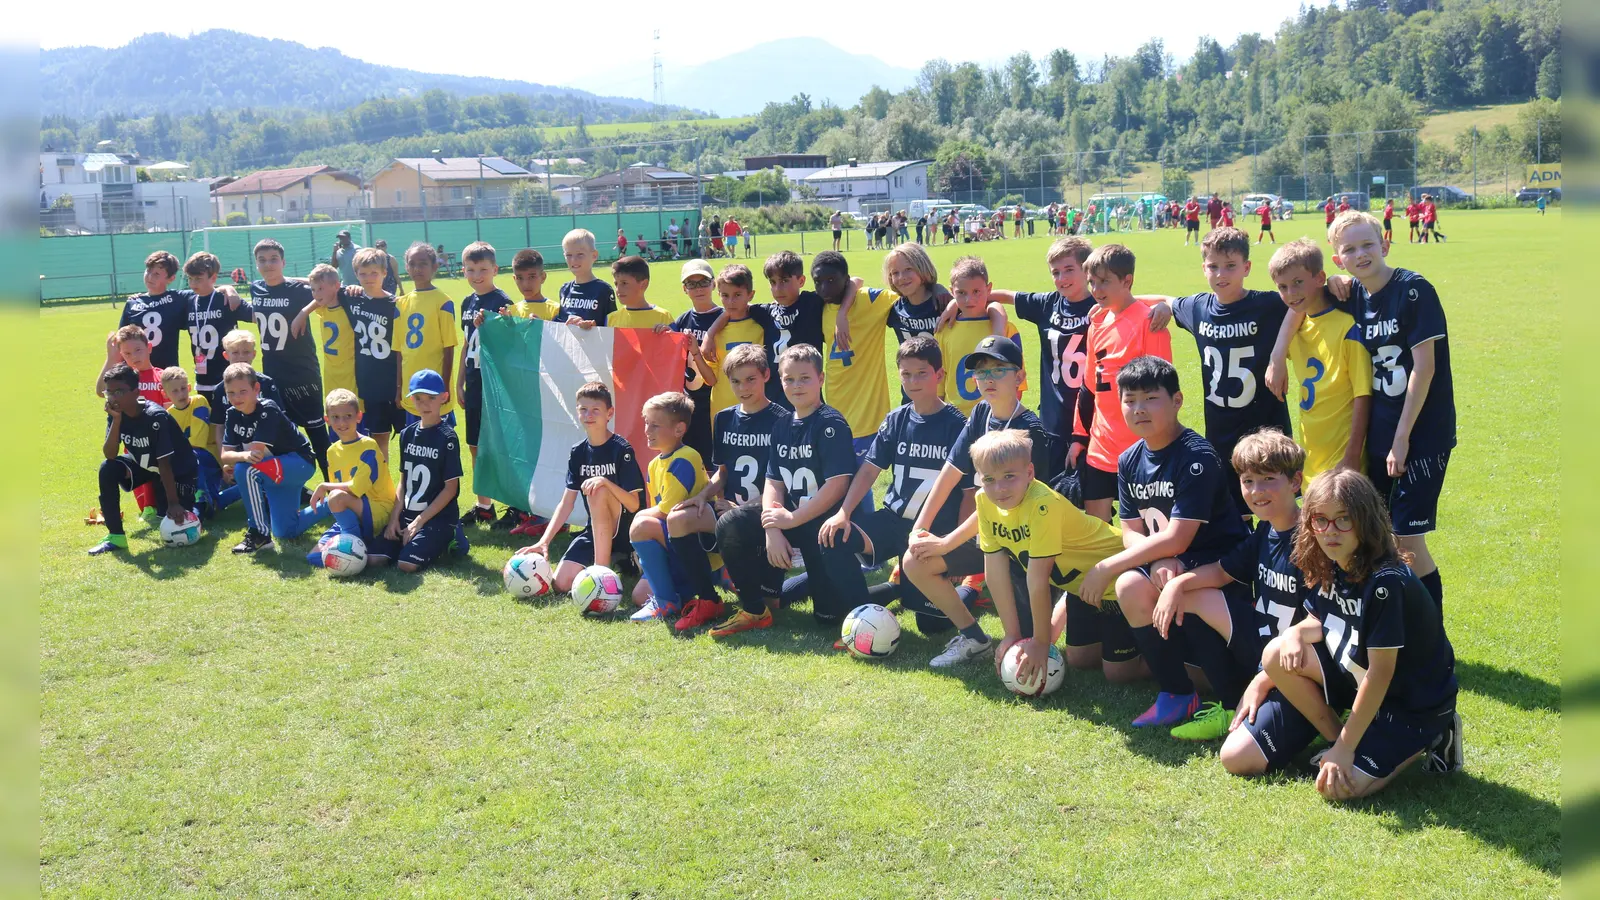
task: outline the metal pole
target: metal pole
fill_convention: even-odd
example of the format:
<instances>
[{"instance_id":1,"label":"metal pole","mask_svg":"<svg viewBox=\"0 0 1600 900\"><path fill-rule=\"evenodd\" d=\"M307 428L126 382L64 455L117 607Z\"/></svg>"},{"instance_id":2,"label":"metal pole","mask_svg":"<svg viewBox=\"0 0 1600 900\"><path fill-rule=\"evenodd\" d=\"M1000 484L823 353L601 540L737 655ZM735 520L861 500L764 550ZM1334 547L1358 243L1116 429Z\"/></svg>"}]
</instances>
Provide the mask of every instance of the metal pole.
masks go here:
<instances>
[{"instance_id":1,"label":"metal pole","mask_svg":"<svg viewBox=\"0 0 1600 900\"><path fill-rule=\"evenodd\" d=\"M478 191L473 203L474 209L475 230L476 240L481 242L481 206L483 198L484 185L483 156L480 152L477 156L479 179Z\"/></svg>"},{"instance_id":2,"label":"metal pole","mask_svg":"<svg viewBox=\"0 0 1600 900\"><path fill-rule=\"evenodd\" d=\"M696 154L695 187L698 216L695 233L698 240L699 224L704 218L703 200L704 196L701 165L702 150L696 141L693 145ZM704 252L702 247L701 254Z\"/></svg>"},{"instance_id":3,"label":"metal pole","mask_svg":"<svg viewBox=\"0 0 1600 900\"><path fill-rule=\"evenodd\" d=\"M1083 153L1086 151L1079 151L1077 155L1077 179L1080 190L1080 200L1079 209L1084 209L1083 161Z\"/></svg>"},{"instance_id":4,"label":"metal pole","mask_svg":"<svg viewBox=\"0 0 1600 900\"><path fill-rule=\"evenodd\" d=\"M1473 195L1475 200L1479 190L1478 179L1477 161L1476 156L1478 136L1478 131L1475 125L1472 128L1472 148L1471 155L1473 174L1473 180L1474 188Z\"/></svg>"},{"instance_id":5,"label":"metal pole","mask_svg":"<svg viewBox=\"0 0 1600 900\"><path fill-rule=\"evenodd\" d=\"M1303 136L1303 143L1302 162L1303 178L1302 193L1304 202L1309 200L1309 181L1308 158L1308 144L1309 136Z\"/></svg>"},{"instance_id":6,"label":"metal pole","mask_svg":"<svg viewBox=\"0 0 1600 900\"><path fill-rule=\"evenodd\" d=\"M1210 195L1211 189L1210 178L1211 174L1210 169L1211 169L1209 159L1209 142L1205 146L1206 172L1206 193Z\"/></svg>"},{"instance_id":7,"label":"metal pole","mask_svg":"<svg viewBox=\"0 0 1600 900\"><path fill-rule=\"evenodd\" d=\"M1355 155L1356 184L1354 186L1357 191L1360 191L1363 185L1361 167L1360 134L1359 132L1355 134L1356 149ZM1370 200L1368 205L1370 210Z\"/></svg>"},{"instance_id":8,"label":"metal pole","mask_svg":"<svg viewBox=\"0 0 1600 900\"><path fill-rule=\"evenodd\" d=\"M1542 117L1536 121L1536 165L1542 165Z\"/></svg>"}]
</instances>

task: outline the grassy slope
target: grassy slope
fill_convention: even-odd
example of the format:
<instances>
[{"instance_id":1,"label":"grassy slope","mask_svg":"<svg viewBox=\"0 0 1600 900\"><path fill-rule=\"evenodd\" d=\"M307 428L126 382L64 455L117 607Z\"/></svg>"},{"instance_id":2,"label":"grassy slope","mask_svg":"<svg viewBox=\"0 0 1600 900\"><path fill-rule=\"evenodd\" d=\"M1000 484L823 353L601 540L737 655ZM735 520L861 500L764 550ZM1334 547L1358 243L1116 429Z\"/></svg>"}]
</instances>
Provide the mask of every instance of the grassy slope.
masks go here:
<instances>
[{"instance_id":1,"label":"grassy slope","mask_svg":"<svg viewBox=\"0 0 1600 900\"><path fill-rule=\"evenodd\" d=\"M983 664L943 675L925 667L937 647L911 628L898 655L876 666L837 656L803 610L784 614L776 628L727 642L673 639L664 629L580 620L563 602L516 603L501 593L497 568L516 542L483 531L470 559L418 578L387 573L340 584L306 569L294 550L245 562L226 553L243 526L237 508L223 516L224 531L190 550L158 551L149 531L134 527L132 559L87 560L80 551L97 537L79 518L91 504L101 416L78 375L45 381L38 403L49 462L41 475L39 882L47 894L148 895L180 891L685 896L1245 896L1308 896L1335 882L1350 896L1552 895L1558 890L1560 749L1557 436L1556 323L1547 317L1507 315L1496 261L1508 253L1524 263L1530 297L1553 292L1553 235L1561 220L1502 211L1453 215L1450 244L1394 251L1437 283L1451 319L1461 433L1435 546L1448 582L1447 622L1458 653L1469 769L1447 780L1415 773L1375 801L1341 808L1319 801L1302 770L1255 782L1226 777L1211 750L1128 728L1154 688L1112 688L1096 675L1071 672L1062 691L1033 704L1006 695ZM1198 257L1171 233L1124 238L1141 255L1137 289L1180 293L1203 288ZM87 375L114 312L98 306L44 311L53 346L75 348L62 371ZM984 247L997 286L1047 289L1043 238ZM1181 334L1173 343L1191 396L1185 420L1199 425L1200 393L1193 341ZM653 300L682 308L672 266L658 266ZM854 252L849 261L874 282L880 255ZM941 271L958 254L935 248Z\"/></svg>"},{"instance_id":2,"label":"grassy slope","mask_svg":"<svg viewBox=\"0 0 1600 900\"><path fill-rule=\"evenodd\" d=\"M669 127L683 125L710 128L723 128L745 124L752 121L755 117L732 117L658 122L616 122L591 124L584 126L589 134L594 138L647 134L656 126ZM540 129L544 137L549 138L571 136L576 130L576 126L549 126Z\"/></svg>"}]
</instances>

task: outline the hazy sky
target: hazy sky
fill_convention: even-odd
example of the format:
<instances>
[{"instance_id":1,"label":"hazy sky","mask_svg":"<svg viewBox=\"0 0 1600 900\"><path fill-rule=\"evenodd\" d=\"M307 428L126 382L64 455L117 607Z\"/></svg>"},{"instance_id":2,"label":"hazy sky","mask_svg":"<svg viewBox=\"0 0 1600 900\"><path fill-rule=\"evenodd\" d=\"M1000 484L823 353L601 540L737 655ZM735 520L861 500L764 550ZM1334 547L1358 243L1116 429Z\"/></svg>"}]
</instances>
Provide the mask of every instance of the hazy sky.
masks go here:
<instances>
[{"instance_id":1,"label":"hazy sky","mask_svg":"<svg viewBox=\"0 0 1600 900\"><path fill-rule=\"evenodd\" d=\"M560 85L582 80L584 75L640 66L648 83L654 29L659 28L664 67L699 64L779 36L815 36L850 52L873 55L890 64L914 69L930 58L991 62L1025 49L1039 56L1062 45L1083 57L1127 53L1151 37L1161 37L1173 54L1186 59L1202 34L1226 43L1246 31L1272 35L1283 20L1296 14L1302 0L1261 0L1231 5L1223 16L1217 3L1200 0L1133 0L1105 3L1022 0L999 5L943 0L927 3L845 3L840 13L804 14L805 4L746 0L687 7L671 3L485 3L367 4L280 0L269 4L187 3L180 13L141 12L125 3L83 0L72 5L69 26L51 4L29 3L8 15L8 41L35 39L41 48L77 45L118 46L147 31L189 34L220 27L333 48L358 59L422 71L497 77ZM505 19L497 22L486 14L505 9Z\"/></svg>"}]
</instances>

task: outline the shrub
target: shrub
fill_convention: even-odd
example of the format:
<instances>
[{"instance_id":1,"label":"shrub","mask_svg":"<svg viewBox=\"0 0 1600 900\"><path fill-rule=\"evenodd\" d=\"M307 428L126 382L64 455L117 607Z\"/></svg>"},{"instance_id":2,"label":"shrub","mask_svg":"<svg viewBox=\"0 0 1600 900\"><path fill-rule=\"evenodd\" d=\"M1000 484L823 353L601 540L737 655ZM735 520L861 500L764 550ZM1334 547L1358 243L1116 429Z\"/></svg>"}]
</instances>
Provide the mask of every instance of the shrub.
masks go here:
<instances>
[{"instance_id":1,"label":"shrub","mask_svg":"<svg viewBox=\"0 0 1600 900\"><path fill-rule=\"evenodd\" d=\"M251 224L247 213L236 211L227 214L225 220L226 226L242 226Z\"/></svg>"},{"instance_id":2,"label":"shrub","mask_svg":"<svg viewBox=\"0 0 1600 900\"><path fill-rule=\"evenodd\" d=\"M704 214L708 220L714 214L718 214L725 220L730 214L739 221L746 231L767 234L822 230L827 228L829 220L834 211L832 207L816 204L795 203L748 208L715 209L707 207Z\"/></svg>"}]
</instances>

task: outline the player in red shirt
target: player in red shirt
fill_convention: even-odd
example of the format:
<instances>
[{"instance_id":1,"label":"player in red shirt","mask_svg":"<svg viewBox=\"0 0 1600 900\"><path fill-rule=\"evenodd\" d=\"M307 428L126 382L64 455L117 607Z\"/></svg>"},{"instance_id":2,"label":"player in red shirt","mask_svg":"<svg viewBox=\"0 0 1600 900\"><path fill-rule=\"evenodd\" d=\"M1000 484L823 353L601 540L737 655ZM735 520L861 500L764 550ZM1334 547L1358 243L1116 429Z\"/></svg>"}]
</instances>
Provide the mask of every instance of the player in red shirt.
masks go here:
<instances>
[{"instance_id":1,"label":"player in red shirt","mask_svg":"<svg viewBox=\"0 0 1600 900\"><path fill-rule=\"evenodd\" d=\"M1224 203L1221 213L1221 227L1233 227L1234 223L1234 214L1230 203Z\"/></svg>"},{"instance_id":2,"label":"player in red shirt","mask_svg":"<svg viewBox=\"0 0 1600 900\"><path fill-rule=\"evenodd\" d=\"M1426 243L1430 242L1430 237L1436 236L1440 241L1444 241L1444 234L1437 230L1437 208L1432 196L1424 194L1422 200L1421 210L1422 228L1422 241Z\"/></svg>"},{"instance_id":3,"label":"player in red shirt","mask_svg":"<svg viewBox=\"0 0 1600 900\"><path fill-rule=\"evenodd\" d=\"M1340 213L1347 212L1352 208L1349 203L1348 198L1341 197L1337 210Z\"/></svg>"},{"instance_id":4,"label":"player in red shirt","mask_svg":"<svg viewBox=\"0 0 1600 900\"><path fill-rule=\"evenodd\" d=\"M622 229L619 229L616 242L617 250L619 257L627 255L628 242Z\"/></svg>"},{"instance_id":5,"label":"player in red shirt","mask_svg":"<svg viewBox=\"0 0 1600 900\"><path fill-rule=\"evenodd\" d=\"M1272 244L1276 243L1275 237L1273 233L1273 216L1271 203L1263 202L1257 210L1261 220L1261 224L1256 243L1260 243L1263 237L1271 239Z\"/></svg>"},{"instance_id":6,"label":"player in red shirt","mask_svg":"<svg viewBox=\"0 0 1600 900\"><path fill-rule=\"evenodd\" d=\"M1392 198L1386 200L1386 204L1382 214L1383 225L1383 232L1382 239L1385 245L1392 243L1392 219L1394 212L1394 206Z\"/></svg>"},{"instance_id":7,"label":"player in red shirt","mask_svg":"<svg viewBox=\"0 0 1600 900\"><path fill-rule=\"evenodd\" d=\"M1324 208L1325 214L1325 225L1331 225L1335 216L1335 206L1332 198L1330 196L1325 202Z\"/></svg>"},{"instance_id":8,"label":"player in red shirt","mask_svg":"<svg viewBox=\"0 0 1600 900\"><path fill-rule=\"evenodd\" d=\"M1185 227L1185 246L1189 246L1191 233L1193 235L1196 245L1200 243L1199 225L1200 206L1196 198L1191 197L1185 205L1184 209Z\"/></svg>"},{"instance_id":9,"label":"player in red shirt","mask_svg":"<svg viewBox=\"0 0 1600 900\"><path fill-rule=\"evenodd\" d=\"M1409 221L1409 227L1408 242L1415 243L1419 241L1420 202L1408 202L1405 209L1405 213Z\"/></svg>"}]
</instances>

